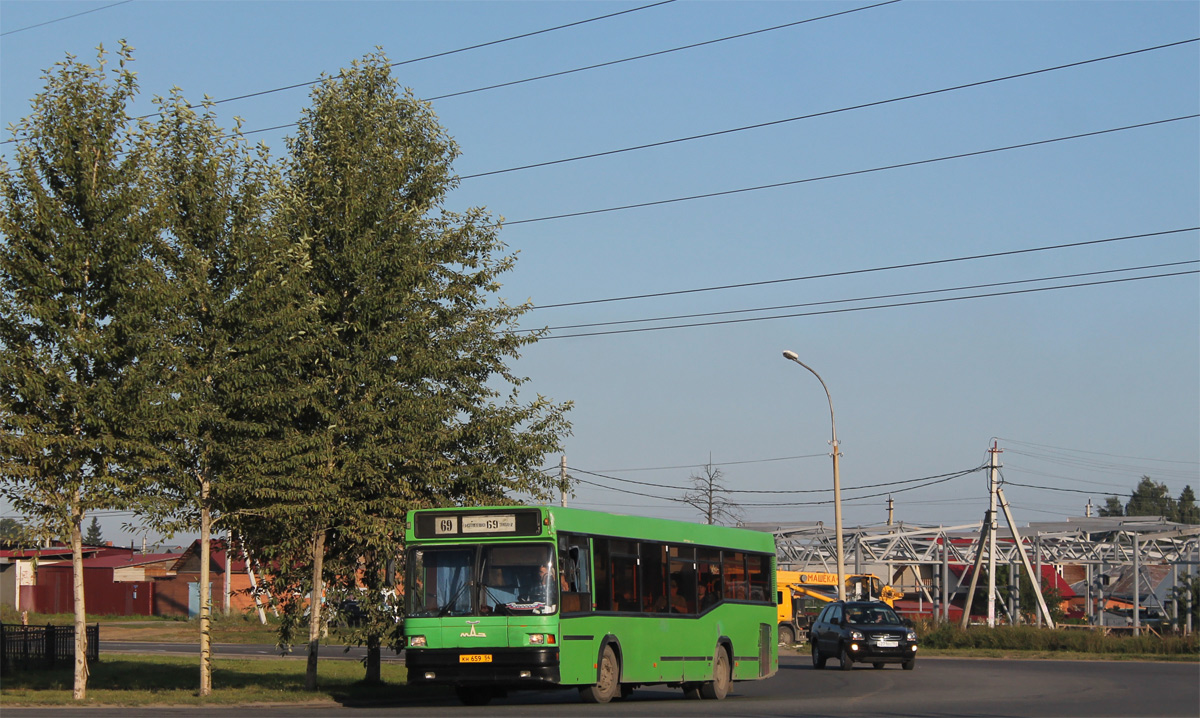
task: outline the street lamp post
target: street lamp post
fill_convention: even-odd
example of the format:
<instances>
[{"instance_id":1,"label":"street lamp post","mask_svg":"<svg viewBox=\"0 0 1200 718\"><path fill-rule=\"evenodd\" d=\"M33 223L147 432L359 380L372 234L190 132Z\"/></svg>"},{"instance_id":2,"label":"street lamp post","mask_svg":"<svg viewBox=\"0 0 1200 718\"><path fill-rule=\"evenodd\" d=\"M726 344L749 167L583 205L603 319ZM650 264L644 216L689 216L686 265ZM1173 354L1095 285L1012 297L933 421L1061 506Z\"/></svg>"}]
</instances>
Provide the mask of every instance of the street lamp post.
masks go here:
<instances>
[{"instance_id":1,"label":"street lamp post","mask_svg":"<svg viewBox=\"0 0 1200 718\"><path fill-rule=\"evenodd\" d=\"M796 353L790 350L782 352L785 358L798 364L813 374L821 384L826 393L831 415L834 501L836 554L837 564L837 589L838 599L842 601L846 600L845 575L845 565L841 508L839 464L839 453L833 405L829 391L825 383L818 373L800 360Z\"/></svg>"}]
</instances>

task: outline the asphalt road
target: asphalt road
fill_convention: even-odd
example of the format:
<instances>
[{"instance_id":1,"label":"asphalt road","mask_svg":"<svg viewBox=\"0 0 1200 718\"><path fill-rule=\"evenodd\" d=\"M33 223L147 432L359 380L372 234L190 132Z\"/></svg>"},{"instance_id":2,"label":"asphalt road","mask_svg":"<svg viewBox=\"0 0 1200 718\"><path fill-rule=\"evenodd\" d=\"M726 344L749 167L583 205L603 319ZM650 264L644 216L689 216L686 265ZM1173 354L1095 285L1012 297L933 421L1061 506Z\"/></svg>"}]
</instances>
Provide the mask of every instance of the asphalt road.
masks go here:
<instances>
[{"instance_id":1,"label":"asphalt road","mask_svg":"<svg viewBox=\"0 0 1200 718\"><path fill-rule=\"evenodd\" d=\"M879 671L866 666L846 672L835 670L813 671L808 656L788 655L782 659L780 673L768 680L737 684L725 701L684 701L681 691L662 688L639 689L628 699L605 705L584 705L574 691L516 693L482 708L466 708L450 698L414 704L345 707L330 703L288 706L255 706L255 718L350 716L357 718L439 716L455 717L504 716L618 716L634 718L665 718L671 716L793 716L882 717L917 716L979 718L1010 716L1019 718L1157 716L1200 716L1200 664L1085 661L1047 661L920 658L915 671L907 672L893 665ZM86 716L90 718L193 717L229 717L243 714L246 708L147 708L27 709L4 707L4 718Z\"/></svg>"}]
</instances>

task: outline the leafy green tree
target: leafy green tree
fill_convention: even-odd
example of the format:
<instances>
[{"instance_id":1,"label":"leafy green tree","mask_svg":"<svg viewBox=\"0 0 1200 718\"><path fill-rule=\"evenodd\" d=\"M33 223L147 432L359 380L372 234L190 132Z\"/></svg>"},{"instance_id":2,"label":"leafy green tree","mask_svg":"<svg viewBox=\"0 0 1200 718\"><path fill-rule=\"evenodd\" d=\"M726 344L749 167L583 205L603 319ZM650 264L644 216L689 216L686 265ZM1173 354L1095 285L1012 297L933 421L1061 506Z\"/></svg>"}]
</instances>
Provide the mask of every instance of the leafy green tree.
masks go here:
<instances>
[{"instance_id":1,"label":"leafy green tree","mask_svg":"<svg viewBox=\"0 0 1200 718\"><path fill-rule=\"evenodd\" d=\"M1192 626L1200 626L1200 574L1184 574L1179 577L1181 584L1174 588L1172 597L1176 600L1180 627L1186 625L1188 611L1191 610Z\"/></svg>"},{"instance_id":2,"label":"leafy green tree","mask_svg":"<svg viewBox=\"0 0 1200 718\"><path fill-rule=\"evenodd\" d=\"M1102 517L1117 517L1124 516L1124 506L1119 497L1113 495L1106 498L1105 505L1099 508L1099 515Z\"/></svg>"},{"instance_id":3,"label":"leafy green tree","mask_svg":"<svg viewBox=\"0 0 1200 718\"><path fill-rule=\"evenodd\" d=\"M1177 517L1175 520L1181 523L1192 524L1200 524L1200 507L1197 506L1195 493L1190 485L1185 485L1180 494L1177 504Z\"/></svg>"},{"instance_id":4,"label":"leafy green tree","mask_svg":"<svg viewBox=\"0 0 1200 718\"><path fill-rule=\"evenodd\" d=\"M17 542L21 541L25 536L25 526L15 519L9 518L0 518L0 541Z\"/></svg>"},{"instance_id":5,"label":"leafy green tree","mask_svg":"<svg viewBox=\"0 0 1200 718\"><path fill-rule=\"evenodd\" d=\"M168 320L161 325L163 354L153 421L147 422L149 439L164 452L164 469L156 478L156 501L149 520L164 531L200 530L200 696L212 691L210 557L214 524L234 520L265 467L255 453L267 436L277 439L281 418L304 387L294 381L296 368L281 360L295 342L290 337L303 332L308 302L302 279L301 248L290 247L270 223L278 193L277 172L262 148L253 153L237 131L224 133L207 105L200 114L176 91L168 98L158 100L161 120L152 128L154 162L152 175L158 225L162 228L170 276Z\"/></svg>"},{"instance_id":6,"label":"leafy green tree","mask_svg":"<svg viewBox=\"0 0 1200 718\"><path fill-rule=\"evenodd\" d=\"M1030 579L1029 573L1025 571L1024 566L1019 566L1018 605L1022 619L1027 623L1036 622L1039 609L1033 583ZM1040 587L1043 598L1051 615L1056 624L1062 621L1065 614L1062 608L1062 598L1061 591L1049 581L1043 577L1040 581ZM1004 587L1000 590L1007 590L1011 569L1007 566L997 567L998 587Z\"/></svg>"},{"instance_id":7,"label":"leafy green tree","mask_svg":"<svg viewBox=\"0 0 1200 718\"><path fill-rule=\"evenodd\" d=\"M549 499L558 483L538 470L547 453L558 450L568 406L539 397L524 403L516 391L526 380L513 374L506 364L537 337L512 332L525 307L511 307L495 297L501 275L511 269L516 258L504 254L497 224L481 208L455 213L444 208L445 195L457 182L450 167L460 151L438 122L430 106L398 88L383 54L374 54L318 85L290 144L284 175L290 196L283 223L297 240L308 239L311 250L310 286L320 312L318 328L310 337L318 357L301 380L316 389L313 402L295 416L323 459L307 481L325 493L317 503L305 487L303 510L286 509L293 532L311 535L306 589L310 591L308 688L315 688L316 646L321 624L319 595L354 594L367 609L367 622L349 636L369 647L367 680L378 680L379 645L398 639L399 627L386 606L386 565L397 556L405 512L412 508L458 504L511 503L520 495ZM322 589L326 575L335 579L328 594ZM507 397L495 387L508 385Z\"/></svg>"},{"instance_id":8,"label":"leafy green tree","mask_svg":"<svg viewBox=\"0 0 1200 718\"><path fill-rule=\"evenodd\" d=\"M95 67L69 57L45 75L45 89L32 102L32 113L15 125L15 167L0 164L0 328L0 489L27 518L40 536L65 538L71 544L74 573L75 648L74 699L85 700L88 675L82 561L82 524L85 513L98 509L125 508L140 492L129 490L145 452L123 432L136 422L161 294L155 232L148 221L149 198L144 181L145 143L125 111L137 91L129 46L122 45L113 83L109 80L103 48Z\"/></svg>"},{"instance_id":9,"label":"leafy green tree","mask_svg":"<svg viewBox=\"0 0 1200 718\"><path fill-rule=\"evenodd\" d=\"M1125 508L1125 516L1161 516L1173 522L1177 517L1177 506L1166 485L1155 482L1148 476L1143 476L1134 490Z\"/></svg>"},{"instance_id":10,"label":"leafy green tree","mask_svg":"<svg viewBox=\"0 0 1200 718\"><path fill-rule=\"evenodd\" d=\"M94 515L84 538L84 543L91 545L101 545L104 541L101 528L97 518Z\"/></svg>"}]
</instances>

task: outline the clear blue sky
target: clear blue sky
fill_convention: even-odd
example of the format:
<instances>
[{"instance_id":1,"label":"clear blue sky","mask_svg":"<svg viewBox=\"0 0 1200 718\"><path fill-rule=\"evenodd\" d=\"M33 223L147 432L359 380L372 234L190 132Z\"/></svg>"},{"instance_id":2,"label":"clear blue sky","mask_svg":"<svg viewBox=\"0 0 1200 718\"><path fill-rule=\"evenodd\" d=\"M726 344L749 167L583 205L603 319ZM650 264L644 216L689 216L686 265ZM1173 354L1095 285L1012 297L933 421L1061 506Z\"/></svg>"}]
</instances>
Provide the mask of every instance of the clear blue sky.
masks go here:
<instances>
[{"instance_id":1,"label":"clear blue sky","mask_svg":"<svg viewBox=\"0 0 1200 718\"><path fill-rule=\"evenodd\" d=\"M565 330L530 348L515 369L532 379L525 391L576 402L565 455L581 484L571 506L692 519L697 512L671 499L710 455L731 490L820 491L831 487L829 407L817 379L780 355L791 348L826 380L836 409L847 525L882 523L887 499L853 487L939 476L979 466L996 437L1005 475L1014 485L1005 489L1021 523L1082 515L1087 499L1128 493L1144 473L1178 491L1200 482L1200 236L1195 229L1152 237L909 268L532 311L525 325L554 327L800 305L785 309ZM969 88L580 161L467 179L448 198L452 209L481 205L510 222L501 235L520 260L501 292L508 301L546 305L789 279L1195 228L1200 224L1200 125L1197 118L868 173L863 171L1185 117L1200 113L1200 43L1191 43ZM917 2L909 0L726 41L515 85L432 100L440 119L461 146L460 177L843 109L1200 38L1200 2ZM25 115L43 72L70 52L86 60L125 37L136 49L142 111L177 84L191 100L227 98L310 81L380 47L397 63L649 5L630 2L4 2L0 4L0 112L4 127ZM871 2L679 2L399 66L394 74L420 98L437 97L662 51L869 6ZM894 495L897 521L950 525L979 521L988 501L984 476L979 473ZM223 124L242 116L247 131L294 123L308 100L307 87L217 105ZM739 494L748 521L832 521L832 513L827 494ZM887 308L870 307L1181 272L1178 276ZM559 219L547 217L779 184L783 186ZM288 128L249 135L281 155ZM579 337L565 335L691 323L705 326ZM110 515L106 537L128 541ZM869 299L997 283L1003 286Z\"/></svg>"}]
</instances>

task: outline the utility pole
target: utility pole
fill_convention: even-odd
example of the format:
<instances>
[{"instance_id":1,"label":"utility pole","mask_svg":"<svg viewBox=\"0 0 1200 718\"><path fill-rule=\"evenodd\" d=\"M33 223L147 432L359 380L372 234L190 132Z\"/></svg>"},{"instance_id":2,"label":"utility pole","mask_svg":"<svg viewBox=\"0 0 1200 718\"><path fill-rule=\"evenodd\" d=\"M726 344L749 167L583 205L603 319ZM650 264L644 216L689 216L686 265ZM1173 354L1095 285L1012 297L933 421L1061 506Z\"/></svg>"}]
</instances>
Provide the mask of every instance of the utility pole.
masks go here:
<instances>
[{"instance_id":1,"label":"utility pole","mask_svg":"<svg viewBox=\"0 0 1200 718\"><path fill-rule=\"evenodd\" d=\"M224 550L224 571L223 575L224 593L224 615L229 616L231 609L231 575L230 568L232 561L232 538L231 531L227 528Z\"/></svg>"},{"instance_id":2,"label":"utility pole","mask_svg":"<svg viewBox=\"0 0 1200 718\"><path fill-rule=\"evenodd\" d=\"M567 507L567 493L568 485L566 459L565 455L560 456L560 498L562 507Z\"/></svg>"},{"instance_id":3,"label":"utility pole","mask_svg":"<svg viewBox=\"0 0 1200 718\"><path fill-rule=\"evenodd\" d=\"M997 529L996 500L998 485L998 471L999 467L998 456L1000 452L995 441L993 446L989 451L989 478L989 511L988 516L990 523L988 541L988 594L987 623L989 628L995 628L995 614L996 608L995 601L996 587L995 583L996 567L996 533Z\"/></svg>"},{"instance_id":4,"label":"utility pole","mask_svg":"<svg viewBox=\"0 0 1200 718\"><path fill-rule=\"evenodd\" d=\"M1134 637L1140 636L1140 592L1141 588L1139 535L1136 530L1131 532L1133 560L1133 572L1134 576L1133 585L1133 618L1132 623Z\"/></svg>"},{"instance_id":5,"label":"utility pole","mask_svg":"<svg viewBox=\"0 0 1200 718\"><path fill-rule=\"evenodd\" d=\"M887 502L888 509L887 518L887 526L893 526L894 508L894 502L893 498L889 495Z\"/></svg>"}]
</instances>

